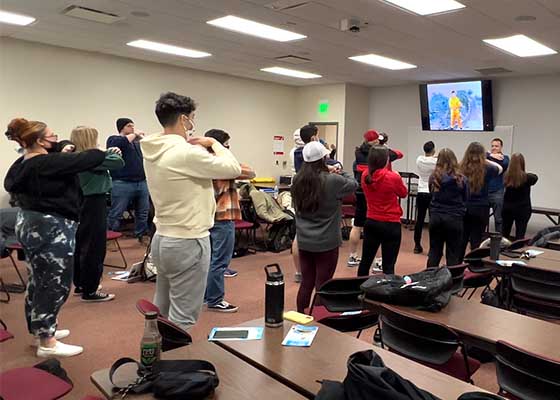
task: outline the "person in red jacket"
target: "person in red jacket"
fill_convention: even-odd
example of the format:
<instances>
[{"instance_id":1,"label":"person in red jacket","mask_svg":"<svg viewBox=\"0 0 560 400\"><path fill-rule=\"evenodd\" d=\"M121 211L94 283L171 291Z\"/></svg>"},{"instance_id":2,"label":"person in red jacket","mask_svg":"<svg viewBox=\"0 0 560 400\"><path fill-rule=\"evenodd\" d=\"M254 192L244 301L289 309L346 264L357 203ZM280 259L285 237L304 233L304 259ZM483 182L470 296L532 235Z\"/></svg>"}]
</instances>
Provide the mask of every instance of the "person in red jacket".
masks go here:
<instances>
[{"instance_id":1,"label":"person in red jacket","mask_svg":"<svg viewBox=\"0 0 560 400\"><path fill-rule=\"evenodd\" d=\"M361 186L366 198L367 208L367 217L364 227L364 237L361 261L358 270L358 276L367 276L378 249L380 245L382 249L382 268L384 273L393 275L401 241L401 222L402 210L399 204L399 198L407 197L407 189L398 173L394 172L387 168L389 161L389 149L384 146L375 146L370 149L368 157L368 170L363 172L361 179Z\"/></svg>"}]
</instances>

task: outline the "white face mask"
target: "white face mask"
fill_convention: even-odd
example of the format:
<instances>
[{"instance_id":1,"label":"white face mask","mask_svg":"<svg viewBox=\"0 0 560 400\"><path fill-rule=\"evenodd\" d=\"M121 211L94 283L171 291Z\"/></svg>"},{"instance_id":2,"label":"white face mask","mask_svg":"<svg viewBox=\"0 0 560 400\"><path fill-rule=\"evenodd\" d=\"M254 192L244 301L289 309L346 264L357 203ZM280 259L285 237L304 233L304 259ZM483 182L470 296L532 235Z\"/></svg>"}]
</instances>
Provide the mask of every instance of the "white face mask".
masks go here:
<instances>
[{"instance_id":1,"label":"white face mask","mask_svg":"<svg viewBox=\"0 0 560 400\"><path fill-rule=\"evenodd\" d=\"M187 129L185 124L183 124L184 129L187 136L192 136L194 133L196 129L195 130L195 125L194 121L187 117L187 119L191 124L192 128L191 129Z\"/></svg>"}]
</instances>

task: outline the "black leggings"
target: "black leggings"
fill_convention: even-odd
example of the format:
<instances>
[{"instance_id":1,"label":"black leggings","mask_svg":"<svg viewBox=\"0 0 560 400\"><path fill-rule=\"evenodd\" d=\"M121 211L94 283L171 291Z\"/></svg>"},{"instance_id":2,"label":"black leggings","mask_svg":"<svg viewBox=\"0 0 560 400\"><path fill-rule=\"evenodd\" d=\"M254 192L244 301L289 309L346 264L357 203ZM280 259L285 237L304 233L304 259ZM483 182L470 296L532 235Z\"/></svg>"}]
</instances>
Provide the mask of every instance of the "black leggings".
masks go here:
<instances>
[{"instance_id":1,"label":"black leggings","mask_svg":"<svg viewBox=\"0 0 560 400\"><path fill-rule=\"evenodd\" d=\"M417 201L417 214L415 227L414 232L414 241L416 246L421 246L421 240L423 227L425 219L431 200L431 193L418 193L416 201Z\"/></svg>"},{"instance_id":2,"label":"black leggings","mask_svg":"<svg viewBox=\"0 0 560 400\"><path fill-rule=\"evenodd\" d=\"M106 203L106 198L104 194L95 194L97 195L84 196L81 207L80 220L76 236L76 246L74 258L74 284L77 288L81 288L84 294L91 294L97 291L98 286L101 280L103 272L103 265L106 253L107 208Z\"/></svg>"},{"instance_id":3,"label":"black leggings","mask_svg":"<svg viewBox=\"0 0 560 400\"><path fill-rule=\"evenodd\" d=\"M362 254L362 258L358 270L358 276L368 276L370 269L380 245L382 250L382 264L383 272L387 274L393 274L395 270L395 266L397 259L401 242L401 224L398 222L383 222L367 218L364 227L364 234Z\"/></svg>"},{"instance_id":4,"label":"black leggings","mask_svg":"<svg viewBox=\"0 0 560 400\"><path fill-rule=\"evenodd\" d=\"M430 247L428 257L427 267L438 267L442 257L445 244L446 264L448 266L458 265L461 261L463 228L463 221L462 217L458 216L431 214L430 219L429 231L430 237Z\"/></svg>"},{"instance_id":5,"label":"black leggings","mask_svg":"<svg viewBox=\"0 0 560 400\"><path fill-rule=\"evenodd\" d=\"M510 208L502 210L502 232L504 237L511 238L511 233L514 222L515 224L515 240L523 239L525 237L527 226L532 214L532 210L530 206L528 208L522 207L515 209L510 209Z\"/></svg>"},{"instance_id":6,"label":"black leggings","mask_svg":"<svg viewBox=\"0 0 560 400\"><path fill-rule=\"evenodd\" d=\"M479 247L483 239L484 233L488 224L489 216L489 207L467 207L466 213L464 217L464 226L462 252L461 261L465 254L467 246L470 242L470 247L471 251Z\"/></svg>"}]
</instances>

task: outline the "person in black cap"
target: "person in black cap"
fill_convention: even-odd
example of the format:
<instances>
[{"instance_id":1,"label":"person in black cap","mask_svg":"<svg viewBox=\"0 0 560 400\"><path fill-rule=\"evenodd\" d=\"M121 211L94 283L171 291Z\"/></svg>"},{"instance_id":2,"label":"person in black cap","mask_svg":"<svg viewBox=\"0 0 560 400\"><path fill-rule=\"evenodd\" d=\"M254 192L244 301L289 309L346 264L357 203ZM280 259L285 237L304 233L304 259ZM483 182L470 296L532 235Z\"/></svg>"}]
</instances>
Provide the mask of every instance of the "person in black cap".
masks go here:
<instances>
[{"instance_id":1,"label":"person in black cap","mask_svg":"<svg viewBox=\"0 0 560 400\"><path fill-rule=\"evenodd\" d=\"M128 118L120 118L115 122L119 135L110 136L107 140L107 148L118 147L121 151L125 164L123 168L111 171L113 182L111 197L111 208L108 214L108 229L114 231L120 231L120 223L123 213L131 202L134 204L135 226L134 235L142 242L143 236L148 234L149 194L143 164L143 157L139 141L143 138L143 133L135 131L134 122Z\"/></svg>"}]
</instances>

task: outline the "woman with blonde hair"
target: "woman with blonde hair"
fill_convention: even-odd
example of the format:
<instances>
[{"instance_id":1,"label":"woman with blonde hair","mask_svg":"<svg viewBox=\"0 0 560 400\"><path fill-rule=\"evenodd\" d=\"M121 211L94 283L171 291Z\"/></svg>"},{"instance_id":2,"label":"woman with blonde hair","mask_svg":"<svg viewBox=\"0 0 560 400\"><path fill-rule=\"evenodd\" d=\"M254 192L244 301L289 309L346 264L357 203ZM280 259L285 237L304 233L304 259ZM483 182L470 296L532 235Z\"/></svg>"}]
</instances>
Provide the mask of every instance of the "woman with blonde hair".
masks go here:
<instances>
[{"instance_id":1,"label":"woman with blonde hair","mask_svg":"<svg viewBox=\"0 0 560 400\"><path fill-rule=\"evenodd\" d=\"M81 295L82 301L87 302L102 302L114 299L114 294L108 294L97 290L103 273L103 267L106 251L107 211L106 195L111 189L111 177L108 171L121 168L125 165L118 148L109 148L103 163L95 168L86 172L82 172L78 175L82 192L82 199L80 208L79 225L76 236L76 247L74 261L74 274L73 279L75 287L74 295ZM71 140L76 147L77 153L98 148L98 131L92 127L78 126L71 132Z\"/></svg>"},{"instance_id":2,"label":"woman with blonde hair","mask_svg":"<svg viewBox=\"0 0 560 400\"><path fill-rule=\"evenodd\" d=\"M464 230L463 237L462 256L464 256L467 245L470 241L470 249L473 250L479 247L489 219L489 212L490 206L488 194L488 185L491 180L499 175L503 172L503 168L498 164L486 159L486 153L483 145L478 142L471 142L467 148L460 166L460 171L468 180L470 192L466 204L466 212L464 218Z\"/></svg>"},{"instance_id":3,"label":"woman with blonde hair","mask_svg":"<svg viewBox=\"0 0 560 400\"><path fill-rule=\"evenodd\" d=\"M463 220L465 213L465 204L468 193L468 185L467 178L459 172L459 167L455 153L451 149L445 148L438 153L435 169L429 178L428 183L431 196L429 232L430 238L430 246L427 267L438 267L442 257L445 244L446 266L459 265L462 252Z\"/></svg>"},{"instance_id":4,"label":"woman with blonde hair","mask_svg":"<svg viewBox=\"0 0 560 400\"><path fill-rule=\"evenodd\" d=\"M525 161L524 156L520 153L516 153L511 156L509 167L504 176L504 184L505 188L504 203L502 214L503 218L503 235L511 239L511 230L515 221L515 240L522 239L525 237L526 229L532 213L531 196L531 186L535 185L538 180L538 175L525 172Z\"/></svg>"}]
</instances>

